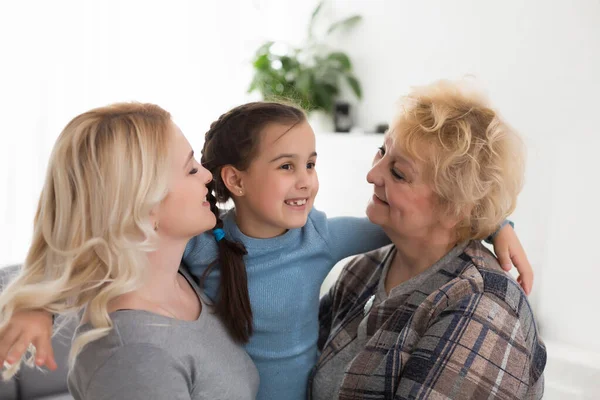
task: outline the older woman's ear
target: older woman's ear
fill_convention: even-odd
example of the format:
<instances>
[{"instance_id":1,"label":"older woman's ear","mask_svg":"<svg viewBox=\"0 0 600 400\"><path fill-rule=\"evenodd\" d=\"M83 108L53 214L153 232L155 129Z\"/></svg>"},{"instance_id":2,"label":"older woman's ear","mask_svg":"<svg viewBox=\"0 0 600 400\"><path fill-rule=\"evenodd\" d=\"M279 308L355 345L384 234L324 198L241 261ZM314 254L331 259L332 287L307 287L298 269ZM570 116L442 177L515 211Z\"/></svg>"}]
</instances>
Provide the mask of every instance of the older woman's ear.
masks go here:
<instances>
[{"instance_id":1,"label":"older woman's ear","mask_svg":"<svg viewBox=\"0 0 600 400\"><path fill-rule=\"evenodd\" d=\"M519 276L517 280L527 295L531 292L533 284L533 270L521 243L514 230L510 224L505 224L498 233L494 235L493 241L494 251L502 268L506 271L510 271L513 265L519 271Z\"/></svg>"}]
</instances>

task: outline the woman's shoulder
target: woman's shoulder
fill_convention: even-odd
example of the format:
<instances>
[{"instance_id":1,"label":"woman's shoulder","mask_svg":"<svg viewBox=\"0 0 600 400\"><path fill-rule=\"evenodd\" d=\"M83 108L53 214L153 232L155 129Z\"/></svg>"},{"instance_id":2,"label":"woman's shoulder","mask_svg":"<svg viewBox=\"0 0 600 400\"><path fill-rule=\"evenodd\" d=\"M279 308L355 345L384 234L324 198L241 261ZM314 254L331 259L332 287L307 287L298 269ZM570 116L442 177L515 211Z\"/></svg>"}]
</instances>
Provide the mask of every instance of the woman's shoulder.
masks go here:
<instances>
[{"instance_id":1,"label":"woman's shoulder","mask_svg":"<svg viewBox=\"0 0 600 400\"><path fill-rule=\"evenodd\" d=\"M471 242L429 281L429 286L424 288L421 293L431 290L425 299L416 306L416 310L411 318L411 330L429 337L435 337L438 343L429 344L441 348L445 345L460 345L487 359L490 371L497 367L499 371L505 370L506 364L500 367L503 356L510 355L509 365L519 365L518 369L509 369L529 376L529 384L537 382L543 371L546 358L545 347L540 337L532 311L526 296L518 283L500 267L494 255L479 242ZM493 356L488 354L493 347ZM440 358L439 363L448 363Z\"/></svg>"},{"instance_id":2,"label":"woman's shoulder","mask_svg":"<svg viewBox=\"0 0 600 400\"><path fill-rule=\"evenodd\" d=\"M163 339L160 334L167 326L171 332L173 327L169 325L170 318L142 309L127 308L126 305L118 310L110 312L109 316L111 320L112 326L105 334L97 339L90 342L84 347L81 353L91 352L95 354L111 354L114 350L135 345L141 344L161 347L161 343L166 343L166 337L171 335L166 332ZM89 333L94 330L90 322L83 324L75 330L74 340L83 335Z\"/></svg>"},{"instance_id":3,"label":"woman's shoulder","mask_svg":"<svg viewBox=\"0 0 600 400\"><path fill-rule=\"evenodd\" d=\"M382 270L386 262L393 256L394 248L393 243L380 248L354 256L345 267L344 270L349 272L356 273L360 271L372 271L376 269Z\"/></svg>"},{"instance_id":4,"label":"woman's shoulder","mask_svg":"<svg viewBox=\"0 0 600 400\"><path fill-rule=\"evenodd\" d=\"M122 364L119 360L128 359L133 357L139 360L151 357L156 361L168 358L171 363L174 354L178 354L176 342L172 339L179 336L177 331L186 327L181 325L190 322L174 323L172 319L144 310L124 309L110 313L112 328L103 336L86 344L76 359L74 370L81 376L92 376L99 367L113 363ZM92 331L91 324L85 324L76 329L74 341L83 335Z\"/></svg>"},{"instance_id":5,"label":"woman's shoulder","mask_svg":"<svg viewBox=\"0 0 600 400\"><path fill-rule=\"evenodd\" d=\"M371 251L354 256L349 260L342 270L338 279L338 286L345 287L350 287L358 290L373 283L378 282L386 263L393 257L394 249L394 245L390 244Z\"/></svg>"},{"instance_id":6,"label":"woman's shoulder","mask_svg":"<svg viewBox=\"0 0 600 400\"><path fill-rule=\"evenodd\" d=\"M113 396L124 396L118 398L145 398L149 395L165 388L163 386L177 383L187 390L186 384L191 380L182 362L167 349L156 344L141 341L126 343L114 343L110 344L103 338L88 344L76 359L73 369L69 372L69 390L80 394L82 398L93 397L98 394L109 394L106 398L114 398ZM134 390L134 388L145 388L149 393L140 392L124 395L123 390Z\"/></svg>"},{"instance_id":7,"label":"woman's shoulder","mask_svg":"<svg viewBox=\"0 0 600 400\"><path fill-rule=\"evenodd\" d=\"M486 320L492 322L502 320L495 317L502 314L514 321L519 320L522 327L527 330L535 325L532 309L524 292L516 280L501 268L495 256L480 241L471 241L458 257L463 263L456 276L429 296L431 301L440 300L437 309L452 309L461 310L466 307L471 307L476 311L471 314L484 313ZM443 296L438 295L443 292Z\"/></svg>"},{"instance_id":8,"label":"woman's shoulder","mask_svg":"<svg viewBox=\"0 0 600 400\"><path fill-rule=\"evenodd\" d=\"M497 259L492 252L479 241L473 241L464 249L464 254L471 263L463 272L461 277L477 283L477 290L482 293L497 299L497 301L505 303L516 313L520 313L524 311L519 308L523 305L528 305L527 296L521 287L511 275L502 269Z\"/></svg>"}]
</instances>

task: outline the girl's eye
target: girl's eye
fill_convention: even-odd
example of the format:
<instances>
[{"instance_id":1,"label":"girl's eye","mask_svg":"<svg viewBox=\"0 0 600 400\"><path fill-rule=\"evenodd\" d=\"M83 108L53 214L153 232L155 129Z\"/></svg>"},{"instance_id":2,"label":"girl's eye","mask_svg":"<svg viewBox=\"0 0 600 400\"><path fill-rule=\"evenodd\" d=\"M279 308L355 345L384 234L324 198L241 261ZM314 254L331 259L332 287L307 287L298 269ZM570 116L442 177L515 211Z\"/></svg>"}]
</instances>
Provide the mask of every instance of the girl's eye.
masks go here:
<instances>
[{"instance_id":1,"label":"girl's eye","mask_svg":"<svg viewBox=\"0 0 600 400\"><path fill-rule=\"evenodd\" d=\"M285 170L289 170L292 169L292 165L290 164L285 164L280 167L280 168Z\"/></svg>"},{"instance_id":2,"label":"girl's eye","mask_svg":"<svg viewBox=\"0 0 600 400\"><path fill-rule=\"evenodd\" d=\"M198 172L198 168L194 168L189 172L191 176L192 175L193 175L197 173Z\"/></svg>"},{"instance_id":3,"label":"girl's eye","mask_svg":"<svg viewBox=\"0 0 600 400\"><path fill-rule=\"evenodd\" d=\"M314 162L310 162L308 163L307 164L307 169L314 169L316 165L316 163Z\"/></svg>"}]
</instances>

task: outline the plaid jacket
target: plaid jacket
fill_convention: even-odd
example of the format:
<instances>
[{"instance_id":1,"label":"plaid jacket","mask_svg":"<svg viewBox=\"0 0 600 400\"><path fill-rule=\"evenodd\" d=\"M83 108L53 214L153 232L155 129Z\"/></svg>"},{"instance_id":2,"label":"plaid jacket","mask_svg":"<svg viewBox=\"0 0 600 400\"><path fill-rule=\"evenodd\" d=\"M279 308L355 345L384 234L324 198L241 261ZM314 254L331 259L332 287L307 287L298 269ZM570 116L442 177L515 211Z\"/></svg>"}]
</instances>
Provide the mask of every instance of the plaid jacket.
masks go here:
<instances>
[{"instance_id":1,"label":"plaid jacket","mask_svg":"<svg viewBox=\"0 0 600 400\"><path fill-rule=\"evenodd\" d=\"M502 271L495 257L479 242L472 241L461 254L447 263L423 283L419 289L403 295L391 296L379 304L373 304L366 323L367 341L365 347L346 368L339 394L339 399L539 399L543 393L543 371L546 361L546 349L538 335L531 308L521 288ZM321 354L309 381L309 393L312 389L312 379L318 370L357 337L357 329L364 316L365 304L375 294L385 262L396 253L393 244L354 258L344 269L338 281L321 302L319 347Z\"/></svg>"}]
</instances>

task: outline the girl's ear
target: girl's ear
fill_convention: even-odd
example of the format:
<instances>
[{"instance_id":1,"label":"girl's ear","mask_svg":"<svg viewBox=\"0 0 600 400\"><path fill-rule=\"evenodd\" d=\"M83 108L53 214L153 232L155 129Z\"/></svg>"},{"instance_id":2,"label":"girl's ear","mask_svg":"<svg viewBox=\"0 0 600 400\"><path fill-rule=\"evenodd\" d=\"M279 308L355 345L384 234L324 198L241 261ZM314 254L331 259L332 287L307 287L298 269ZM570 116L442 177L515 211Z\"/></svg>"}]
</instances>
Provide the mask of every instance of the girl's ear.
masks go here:
<instances>
[{"instance_id":1,"label":"girl's ear","mask_svg":"<svg viewBox=\"0 0 600 400\"><path fill-rule=\"evenodd\" d=\"M240 171L231 165L226 165L221 168L221 178L223 182L229 191L233 196L242 196L244 193L242 174Z\"/></svg>"}]
</instances>

